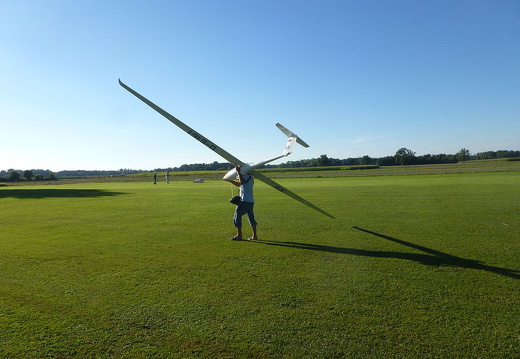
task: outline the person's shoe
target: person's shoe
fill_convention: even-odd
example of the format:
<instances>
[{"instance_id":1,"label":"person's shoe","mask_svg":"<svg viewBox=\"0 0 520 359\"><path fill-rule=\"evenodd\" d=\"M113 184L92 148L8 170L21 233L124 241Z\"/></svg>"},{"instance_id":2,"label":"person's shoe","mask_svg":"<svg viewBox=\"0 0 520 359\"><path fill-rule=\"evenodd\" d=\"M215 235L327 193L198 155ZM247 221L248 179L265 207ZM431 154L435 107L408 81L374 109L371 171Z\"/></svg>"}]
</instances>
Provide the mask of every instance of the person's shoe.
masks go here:
<instances>
[{"instance_id":1,"label":"person's shoe","mask_svg":"<svg viewBox=\"0 0 520 359\"><path fill-rule=\"evenodd\" d=\"M238 241L240 241L244 239L238 236L235 236L231 238L231 240Z\"/></svg>"},{"instance_id":2,"label":"person's shoe","mask_svg":"<svg viewBox=\"0 0 520 359\"><path fill-rule=\"evenodd\" d=\"M256 237L251 237L247 239L250 240L259 240L259 238L258 237L254 238Z\"/></svg>"}]
</instances>

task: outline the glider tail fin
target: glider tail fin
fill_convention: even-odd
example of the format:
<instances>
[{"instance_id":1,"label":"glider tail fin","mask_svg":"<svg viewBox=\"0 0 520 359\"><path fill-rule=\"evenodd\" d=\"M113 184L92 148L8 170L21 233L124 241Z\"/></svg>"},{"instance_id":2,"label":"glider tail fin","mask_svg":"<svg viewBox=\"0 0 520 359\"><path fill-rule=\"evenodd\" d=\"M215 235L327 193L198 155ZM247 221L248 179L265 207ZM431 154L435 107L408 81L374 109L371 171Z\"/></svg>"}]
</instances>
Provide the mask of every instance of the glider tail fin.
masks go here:
<instances>
[{"instance_id":1,"label":"glider tail fin","mask_svg":"<svg viewBox=\"0 0 520 359\"><path fill-rule=\"evenodd\" d=\"M290 137L287 142L283 152L283 156L287 156L291 154L292 153L294 149L294 145L297 140L297 137Z\"/></svg>"},{"instance_id":2,"label":"glider tail fin","mask_svg":"<svg viewBox=\"0 0 520 359\"><path fill-rule=\"evenodd\" d=\"M276 126L286 135L290 138L295 138L296 142L305 147L309 147L310 146L295 134L279 123L276 123Z\"/></svg>"}]
</instances>

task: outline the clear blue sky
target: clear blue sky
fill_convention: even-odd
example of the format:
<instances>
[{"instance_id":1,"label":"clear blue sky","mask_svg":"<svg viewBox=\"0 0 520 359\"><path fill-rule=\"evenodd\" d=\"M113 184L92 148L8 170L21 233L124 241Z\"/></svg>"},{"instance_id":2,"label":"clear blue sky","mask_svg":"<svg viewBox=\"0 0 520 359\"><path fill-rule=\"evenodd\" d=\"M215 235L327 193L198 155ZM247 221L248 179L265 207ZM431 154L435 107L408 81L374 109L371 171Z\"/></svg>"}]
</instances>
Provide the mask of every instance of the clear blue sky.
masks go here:
<instances>
[{"instance_id":1,"label":"clear blue sky","mask_svg":"<svg viewBox=\"0 0 520 359\"><path fill-rule=\"evenodd\" d=\"M263 160L282 151L286 137L273 125L278 121L302 137L312 147L299 149L285 160L312 158L324 154L336 158L392 155L403 146L419 154L455 153L464 147L472 153L489 150L520 149L520 0L436 0L426 1L359 0L271 1L227 0L190 1L0 0L0 169L49 169L55 171L70 169L151 169L192 163L224 161L120 87L118 78L245 162Z\"/></svg>"}]
</instances>

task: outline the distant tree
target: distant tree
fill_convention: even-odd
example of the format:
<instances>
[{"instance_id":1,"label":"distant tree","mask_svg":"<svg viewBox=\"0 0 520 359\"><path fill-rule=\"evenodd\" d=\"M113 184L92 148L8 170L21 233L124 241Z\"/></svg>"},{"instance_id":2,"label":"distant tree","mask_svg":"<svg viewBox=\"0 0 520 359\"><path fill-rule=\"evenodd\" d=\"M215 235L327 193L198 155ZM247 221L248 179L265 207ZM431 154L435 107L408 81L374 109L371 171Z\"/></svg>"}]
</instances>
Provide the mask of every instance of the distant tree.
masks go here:
<instances>
[{"instance_id":1,"label":"distant tree","mask_svg":"<svg viewBox=\"0 0 520 359\"><path fill-rule=\"evenodd\" d=\"M9 173L8 177L8 181L13 182L21 181L20 180L21 178L20 173L14 170L13 170Z\"/></svg>"},{"instance_id":2,"label":"distant tree","mask_svg":"<svg viewBox=\"0 0 520 359\"><path fill-rule=\"evenodd\" d=\"M51 172L50 172L49 176L49 180L57 180L55 173Z\"/></svg>"},{"instance_id":3,"label":"distant tree","mask_svg":"<svg viewBox=\"0 0 520 359\"><path fill-rule=\"evenodd\" d=\"M363 156L364 157L359 158L359 164L362 165L368 165L372 164L373 161L371 157L367 155Z\"/></svg>"},{"instance_id":4,"label":"distant tree","mask_svg":"<svg viewBox=\"0 0 520 359\"><path fill-rule=\"evenodd\" d=\"M458 162L457 155L437 154L434 155L428 154L424 155L415 157L415 163L420 165L425 164L435 164L454 163Z\"/></svg>"},{"instance_id":5,"label":"distant tree","mask_svg":"<svg viewBox=\"0 0 520 359\"><path fill-rule=\"evenodd\" d=\"M349 166L354 165L359 165L359 159L357 158L349 158L342 160L342 163L340 164Z\"/></svg>"},{"instance_id":6,"label":"distant tree","mask_svg":"<svg viewBox=\"0 0 520 359\"><path fill-rule=\"evenodd\" d=\"M462 148L458 153L457 155L458 159L464 163L466 161L470 158L470 153L468 149Z\"/></svg>"},{"instance_id":7,"label":"distant tree","mask_svg":"<svg viewBox=\"0 0 520 359\"><path fill-rule=\"evenodd\" d=\"M393 156L385 156L387 157L378 158L376 162L377 165L384 166L391 166L395 165L395 157Z\"/></svg>"},{"instance_id":8,"label":"distant tree","mask_svg":"<svg viewBox=\"0 0 520 359\"><path fill-rule=\"evenodd\" d=\"M415 160L415 155L416 153L409 149L405 148L401 148L396 152L395 157L396 163L398 163L402 165L409 164L413 164L414 158Z\"/></svg>"},{"instance_id":9,"label":"distant tree","mask_svg":"<svg viewBox=\"0 0 520 359\"><path fill-rule=\"evenodd\" d=\"M23 176L26 180L31 181L31 180L34 176L33 171L31 170L26 170L23 172Z\"/></svg>"},{"instance_id":10,"label":"distant tree","mask_svg":"<svg viewBox=\"0 0 520 359\"><path fill-rule=\"evenodd\" d=\"M317 161L317 165L321 167L322 166L328 166L330 163L330 161L327 155L325 154L324 154L320 156Z\"/></svg>"}]
</instances>

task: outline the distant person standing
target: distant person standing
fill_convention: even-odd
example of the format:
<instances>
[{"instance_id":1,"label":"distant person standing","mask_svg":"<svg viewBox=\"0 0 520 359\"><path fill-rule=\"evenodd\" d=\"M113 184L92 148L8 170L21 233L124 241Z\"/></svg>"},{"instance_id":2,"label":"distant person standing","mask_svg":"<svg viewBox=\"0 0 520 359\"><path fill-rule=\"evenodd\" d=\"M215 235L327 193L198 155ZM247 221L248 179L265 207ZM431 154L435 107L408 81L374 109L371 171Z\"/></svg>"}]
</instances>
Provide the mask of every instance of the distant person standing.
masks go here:
<instances>
[{"instance_id":1,"label":"distant person standing","mask_svg":"<svg viewBox=\"0 0 520 359\"><path fill-rule=\"evenodd\" d=\"M170 175L169 171L167 172L165 178L166 176L166 183L169 184L170 179Z\"/></svg>"},{"instance_id":2,"label":"distant person standing","mask_svg":"<svg viewBox=\"0 0 520 359\"><path fill-rule=\"evenodd\" d=\"M250 223L252 230L252 237L248 240L258 240L257 231L257 223L255 219L253 209L254 205L253 188L254 182L252 176L248 174L243 175L241 172L241 166L237 165L235 167L239 181L231 181L231 183L240 188L240 201L235 209L234 218L234 225L237 230L236 236L232 237L231 240L242 240L242 218L244 214L247 214L249 223Z\"/></svg>"},{"instance_id":3,"label":"distant person standing","mask_svg":"<svg viewBox=\"0 0 520 359\"><path fill-rule=\"evenodd\" d=\"M154 179L154 183L152 184L156 184L157 182L157 173L155 172L153 177Z\"/></svg>"}]
</instances>

